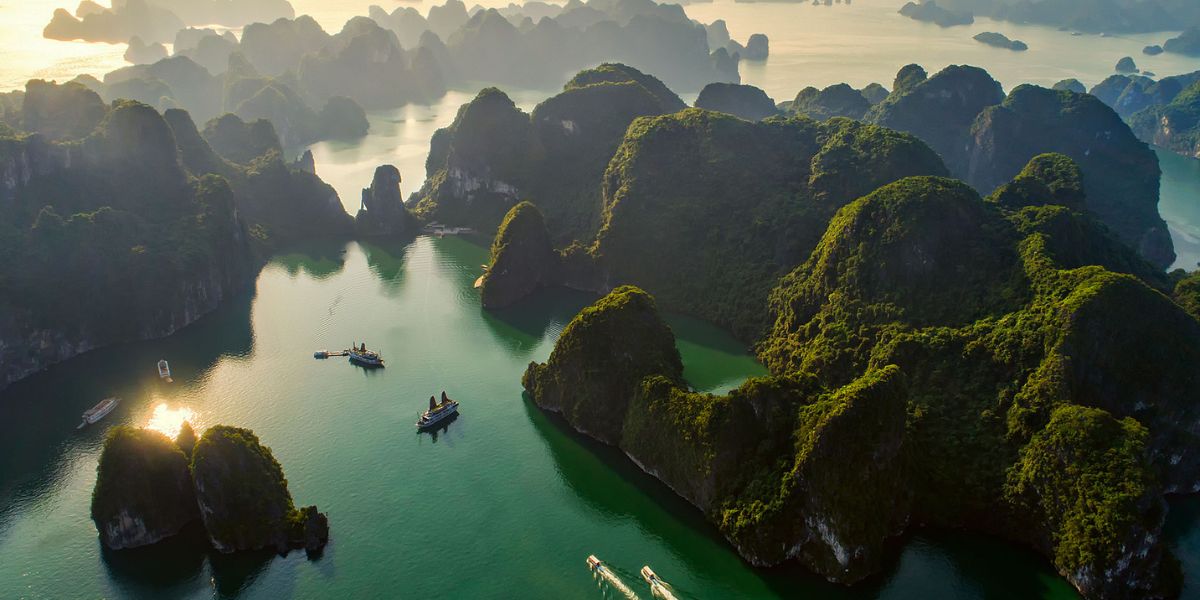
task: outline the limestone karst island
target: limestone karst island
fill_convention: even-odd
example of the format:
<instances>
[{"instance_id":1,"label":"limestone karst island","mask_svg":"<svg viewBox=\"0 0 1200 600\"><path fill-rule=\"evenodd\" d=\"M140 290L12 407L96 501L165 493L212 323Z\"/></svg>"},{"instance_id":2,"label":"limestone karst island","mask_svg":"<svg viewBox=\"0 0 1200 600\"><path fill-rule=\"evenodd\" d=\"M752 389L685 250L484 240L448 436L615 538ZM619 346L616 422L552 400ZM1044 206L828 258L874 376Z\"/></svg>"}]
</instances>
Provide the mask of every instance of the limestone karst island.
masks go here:
<instances>
[{"instance_id":1,"label":"limestone karst island","mask_svg":"<svg viewBox=\"0 0 1200 600\"><path fill-rule=\"evenodd\" d=\"M795 600L1168 600L1200 598L1200 1L1186 0L24 0L0 5L0 598Z\"/></svg>"}]
</instances>

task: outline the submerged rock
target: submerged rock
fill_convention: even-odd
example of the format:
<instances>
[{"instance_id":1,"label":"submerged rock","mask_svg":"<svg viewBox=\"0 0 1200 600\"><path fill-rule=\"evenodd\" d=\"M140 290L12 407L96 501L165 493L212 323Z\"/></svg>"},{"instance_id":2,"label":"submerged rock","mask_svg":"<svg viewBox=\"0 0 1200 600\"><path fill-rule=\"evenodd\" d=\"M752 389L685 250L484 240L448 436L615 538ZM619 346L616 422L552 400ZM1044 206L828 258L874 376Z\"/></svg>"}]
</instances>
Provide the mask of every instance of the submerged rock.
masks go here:
<instances>
[{"instance_id":1,"label":"submerged rock","mask_svg":"<svg viewBox=\"0 0 1200 600\"><path fill-rule=\"evenodd\" d=\"M97 469L97 478L91 501L91 515L105 547L116 549L132 548L152 544L178 533L185 525L199 518L187 457L174 442L159 432L123 426L112 427L106 438Z\"/></svg>"}]
</instances>

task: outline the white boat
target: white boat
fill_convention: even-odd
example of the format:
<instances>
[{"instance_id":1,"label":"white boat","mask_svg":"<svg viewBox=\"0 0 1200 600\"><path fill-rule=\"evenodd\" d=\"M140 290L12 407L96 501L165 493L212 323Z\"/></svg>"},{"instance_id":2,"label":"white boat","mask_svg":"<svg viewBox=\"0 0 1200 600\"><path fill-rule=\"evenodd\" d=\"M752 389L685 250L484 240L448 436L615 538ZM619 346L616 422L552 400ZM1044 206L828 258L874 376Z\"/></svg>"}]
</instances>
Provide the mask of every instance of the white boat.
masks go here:
<instances>
[{"instance_id":1,"label":"white boat","mask_svg":"<svg viewBox=\"0 0 1200 600\"><path fill-rule=\"evenodd\" d=\"M81 429L86 426L95 423L111 412L120 402L119 398L111 397L103 400L82 414L82 421L76 429Z\"/></svg>"},{"instance_id":2,"label":"white boat","mask_svg":"<svg viewBox=\"0 0 1200 600\"><path fill-rule=\"evenodd\" d=\"M366 349L365 342L359 346L352 345L348 352L350 361L365 367L384 367L384 361L378 352L371 351Z\"/></svg>"},{"instance_id":3,"label":"white boat","mask_svg":"<svg viewBox=\"0 0 1200 600\"><path fill-rule=\"evenodd\" d=\"M589 555L587 558L587 563L589 567L593 571L598 571L604 568L603 563L594 555Z\"/></svg>"},{"instance_id":4,"label":"white boat","mask_svg":"<svg viewBox=\"0 0 1200 600\"><path fill-rule=\"evenodd\" d=\"M169 363L165 359L161 359L157 364L158 373L160 378L168 383L172 383L171 373Z\"/></svg>"},{"instance_id":5,"label":"white boat","mask_svg":"<svg viewBox=\"0 0 1200 600\"><path fill-rule=\"evenodd\" d=\"M429 410L425 411L419 418L415 425L420 430L432 428L441 422L457 414L458 406L458 402L451 400L443 390L441 397L441 403L436 402L435 397L431 396L429 400Z\"/></svg>"}]
</instances>

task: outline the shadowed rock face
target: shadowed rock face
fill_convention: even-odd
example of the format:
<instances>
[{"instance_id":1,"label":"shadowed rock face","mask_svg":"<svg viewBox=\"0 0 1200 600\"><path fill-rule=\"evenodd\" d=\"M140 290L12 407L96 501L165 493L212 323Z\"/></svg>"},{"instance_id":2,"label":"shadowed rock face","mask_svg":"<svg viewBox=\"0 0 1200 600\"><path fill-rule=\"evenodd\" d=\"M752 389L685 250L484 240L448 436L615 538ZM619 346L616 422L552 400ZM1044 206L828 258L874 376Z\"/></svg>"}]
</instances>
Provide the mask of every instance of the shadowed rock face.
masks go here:
<instances>
[{"instance_id":1,"label":"shadowed rock face","mask_svg":"<svg viewBox=\"0 0 1200 600\"><path fill-rule=\"evenodd\" d=\"M226 426L216 426L206 431L193 449L192 472L200 514L213 546L222 552L270 548L284 554L291 548L310 548L316 553L328 538L328 520L316 513L315 506L296 511L281 468L269 449L262 445L252 431Z\"/></svg>"},{"instance_id":2,"label":"shadowed rock face","mask_svg":"<svg viewBox=\"0 0 1200 600\"><path fill-rule=\"evenodd\" d=\"M99 460L97 482L92 499L91 514L103 544L110 549L130 548L152 544L176 534L187 524L199 518L187 457L168 437L154 431L118 425L109 431Z\"/></svg>"},{"instance_id":3,"label":"shadowed rock face","mask_svg":"<svg viewBox=\"0 0 1200 600\"><path fill-rule=\"evenodd\" d=\"M361 235L379 236L413 235L416 231L417 223L403 203L400 190L401 176L398 169L392 165L382 165L376 168L370 187L363 189L361 206L356 217L356 227Z\"/></svg>"},{"instance_id":4,"label":"shadowed rock face","mask_svg":"<svg viewBox=\"0 0 1200 600\"><path fill-rule=\"evenodd\" d=\"M1160 173L1156 156L1146 144L1138 140L1116 113L1092 96L1021 85L1002 104L983 111L973 124L967 148L965 178L978 190L991 190L1015 176L1034 155L1046 152L1056 152L1072 158L1082 169L1087 210L1154 265L1164 268L1174 262L1173 246L1166 226L1157 210Z\"/></svg>"},{"instance_id":5,"label":"shadowed rock face","mask_svg":"<svg viewBox=\"0 0 1200 600\"><path fill-rule=\"evenodd\" d=\"M250 430L219 425L208 429L197 442L189 424L185 423L176 442L155 431L124 426L114 427L107 436L98 466L91 513L104 545L114 550L149 545L176 534L187 524L200 518L215 549L224 552L270 548L284 555L293 548L304 548L311 558L321 552L329 537L328 519L313 506L295 510L282 470L269 451Z\"/></svg>"},{"instance_id":6,"label":"shadowed rock face","mask_svg":"<svg viewBox=\"0 0 1200 600\"><path fill-rule=\"evenodd\" d=\"M531 202L521 202L511 209L500 226L492 246L490 265L481 282L482 305L486 308L500 308L511 304L544 285L551 285L558 282L559 258L552 245L541 212Z\"/></svg>"},{"instance_id":7,"label":"shadowed rock face","mask_svg":"<svg viewBox=\"0 0 1200 600\"><path fill-rule=\"evenodd\" d=\"M1139 141L1116 113L1092 96L1023 85L1004 97L1000 86L985 71L972 67L951 66L927 80L919 67L908 66L898 74L894 92L867 115L869 121L912 133L926 142L942 156L953 175L967 181L981 193L988 193L1015 177L1033 156L1050 152L1062 153L1077 162L1083 172L1088 210L1156 266L1164 268L1174 261L1173 244L1157 208L1160 175L1155 155L1144 143Z\"/></svg>"},{"instance_id":8,"label":"shadowed rock face","mask_svg":"<svg viewBox=\"0 0 1200 600\"><path fill-rule=\"evenodd\" d=\"M714 83L706 86L700 93L696 101L695 107L731 114L752 121L756 121L779 114L774 101L762 90L756 87L748 85Z\"/></svg>"}]
</instances>

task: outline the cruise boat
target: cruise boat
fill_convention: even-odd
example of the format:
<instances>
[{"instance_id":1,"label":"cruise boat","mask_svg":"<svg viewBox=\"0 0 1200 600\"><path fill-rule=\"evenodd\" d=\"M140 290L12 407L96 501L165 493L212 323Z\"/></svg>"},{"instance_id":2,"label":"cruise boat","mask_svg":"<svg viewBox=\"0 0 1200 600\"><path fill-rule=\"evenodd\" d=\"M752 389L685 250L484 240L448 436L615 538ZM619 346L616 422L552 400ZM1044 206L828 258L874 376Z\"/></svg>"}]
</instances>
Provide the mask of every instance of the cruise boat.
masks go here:
<instances>
[{"instance_id":1,"label":"cruise boat","mask_svg":"<svg viewBox=\"0 0 1200 600\"><path fill-rule=\"evenodd\" d=\"M446 392L443 391L441 395L441 401L439 404L435 397L431 396L429 400L429 410L423 413L415 424L419 431L432 428L441 422L457 414L458 406L458 402L451 399L447 396Z\"/></svg>"},{"instance_id":2,"label":"cruise boat","mask_svg":"<svg viewBox=\"0 0 1200 600\"><path fill-rule=\"evenodd\" d=\"M352 345L348 352L350 361L365 367L384 367L384 361L378 353L367 349L365 343L358 346Z\"/></svg>"},{"instance_id":3,"label":"cruise boat","mask_svg":"<svg viewBox=\"0 0 1200 600\"><path fill-rule=\"evenodd\" d=\"M168 361L161 359L157 364L158 373L160 378L168 383L173 382Z\"/></svg>"},{"instance_id":4,"label":"cruise boat","mask_svg":"<svg viewBox=\"0 0 1200 600\"><path fill-rule=\"evenodd\" d=\"M78 425L77 429L81 429L86 426L97 422L112 411L120 402L119 398L111 397L103 400L82 414L82 422Z\"/></svg>"}]
</instances>

